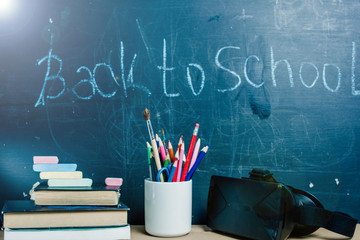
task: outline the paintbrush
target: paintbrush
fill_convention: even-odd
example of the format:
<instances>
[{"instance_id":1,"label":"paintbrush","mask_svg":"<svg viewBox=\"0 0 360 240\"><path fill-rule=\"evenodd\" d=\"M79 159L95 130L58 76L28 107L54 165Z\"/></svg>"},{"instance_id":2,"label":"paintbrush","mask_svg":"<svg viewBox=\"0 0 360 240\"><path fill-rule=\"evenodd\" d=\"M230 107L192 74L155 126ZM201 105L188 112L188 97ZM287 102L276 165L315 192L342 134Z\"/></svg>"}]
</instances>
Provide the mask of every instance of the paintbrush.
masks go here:
<instances>
[{"instance_id":1,"label":"paintbrush","mask_svg":"<svg viewBox=\"0 0 360 240\"><path fill-rule=\"evenodd\" d=\"M156 165L158 171L162 168L161 164L158 152L159 153L153 130L150 119L150 113L148 109L146 107L143 113L143 116L146 121L152 146ZM160 181L163 182L164 182L163 174L161 174L160 177Z\"/></svg>"}]
</instances>

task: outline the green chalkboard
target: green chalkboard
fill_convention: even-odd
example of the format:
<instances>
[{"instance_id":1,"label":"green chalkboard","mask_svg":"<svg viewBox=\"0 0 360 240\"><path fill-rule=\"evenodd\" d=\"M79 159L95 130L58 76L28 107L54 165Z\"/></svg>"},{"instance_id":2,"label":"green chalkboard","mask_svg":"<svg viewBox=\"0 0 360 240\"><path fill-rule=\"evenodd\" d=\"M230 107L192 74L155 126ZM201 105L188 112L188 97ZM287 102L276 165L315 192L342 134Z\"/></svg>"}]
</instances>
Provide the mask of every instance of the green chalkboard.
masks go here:
<instances>
[{"instance_id":1,"label":"green chalkboard","mask_svg":"<svg viewBox=\"0 0 360 240\"><path fill-rule=\"evenodd\" d=\"M329 209L346 212L360 219L360 120L359 40L360 1L246 0L182 0L123 1L107 0L53 0L17 0L0 18L0 204L7 199L28 199L28 191L39 178L38 174L32 171L32 156L37 155L57 155L62 163L76 163L85 176L99 182L110 176L124 178L121 198L131 209L129 217L130 224L143 224L143 181L148 176L146 144L149 138L145 121L141 115L146 106L150 111L153 130L161 136L161 128L175 146L182 135L188 148L195 122L200 124L199 135L203 146L209 143L209 151L193 178L193 223L205 223L207 196L211 174L238 177L247 176L253 167L266 168L276 174L278 180L312 193Z\"/></svg>"}]
</instances>

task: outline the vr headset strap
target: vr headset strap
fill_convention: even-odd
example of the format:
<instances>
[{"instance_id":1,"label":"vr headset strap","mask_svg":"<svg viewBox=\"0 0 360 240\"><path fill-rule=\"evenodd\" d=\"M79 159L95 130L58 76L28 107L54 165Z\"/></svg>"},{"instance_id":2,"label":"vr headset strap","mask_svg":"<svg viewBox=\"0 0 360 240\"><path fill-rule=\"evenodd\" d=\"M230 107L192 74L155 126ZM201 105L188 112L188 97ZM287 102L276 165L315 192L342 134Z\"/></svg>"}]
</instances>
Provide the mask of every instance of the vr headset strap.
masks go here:
<instances>
[{"instance_id":1,"label":"vr headset strap","mask_svg":"<svg viewBox=\"0 0 360 240\"><path fill-rule=\"evenodd\" d=\"M355 231L357 220L348 215L344 213L338 212L333 212L322 208L307 206L300 206L298 223L309 226L323 227L324 228L342 235L349 237L353 237Z\"/></svg>"}]
</instances>

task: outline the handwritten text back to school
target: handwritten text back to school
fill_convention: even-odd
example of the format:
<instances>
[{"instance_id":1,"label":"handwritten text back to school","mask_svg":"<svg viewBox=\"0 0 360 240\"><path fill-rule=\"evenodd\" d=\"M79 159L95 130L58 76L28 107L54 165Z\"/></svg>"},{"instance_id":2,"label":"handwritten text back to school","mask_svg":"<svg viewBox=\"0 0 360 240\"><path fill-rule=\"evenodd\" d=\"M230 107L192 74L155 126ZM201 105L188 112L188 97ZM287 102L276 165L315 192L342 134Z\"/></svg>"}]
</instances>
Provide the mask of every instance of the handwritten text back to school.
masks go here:
<instances>
[{"instance_id":1,"label":"handwritten text back to school","mask_svg":"<svg viewBox=\"0 0 360 240\"><path fill-rule=\"evenodd\" d=\"M95 65L92 70L86 66L81 66L75 71L78 73L85 72L89 77L81 80L70 89L76 97L83 100L90 100L96 93L105 98L110 98L116 95L120 89L123 89L124 96L127 97L127 88L137 88L151 96L151 91L145 86L137 84L134 78L134 66L137 60L137 53L133 55L132 62L126 75L125 71L124 60L125 54L123 41L121 42L120 57L121 77L117 77L111 65L103 62ZM37 101L35 107L46 104L45 99L55 99L60 97L65 91L67 87L65 78L62 75L63 60L58 56L53 54L52 40L51 39L48 55L37 61L39 65L47 62L47 68L41 92ZM341 70L339 66L333 63L324 63L320 70L313 62L301 62L298 73L301 84L306 88L313 88L320 78L325 89L331 92L338 92L341 86L342 78ZM226 46L219 48L214 58L215 65L223 71L228 73L230 76L223 81L231 81L231 86L227 88L219 88L215 90L221 93L234 91L239 88L243 81L239 73L227 67L223 66L221 62L222 56L226 51L232 51L235 53L241 49L237 46ZM200 95L205 86L206 80L206 74L200 63L194 62L190 62L186 67L186 72L184 76L193 95L197 96ZM163 93L169 98L181 96L179 92L169 92L167 87L171 79L168 77L170 72L176 69L172 66L168 66L167 59L168 56L166 39L163 39L163 60L162 65L157 66L159 73L159 82L162 82ZM275 60L274 51L270 46L270 58L271 78L273 87L277 87L276 72L277 68L286 68L288 74L289 86L294 88L294 73L293 68L287 59ZM250 55L245 60L243 64L243 73L246 83L255 88L259 88L264 85L264 81L257 79L250 79L247 73L249 61L255 61L260 62L261 59L255 55ZM116 89L109 92L105 92L98 86L97 72L101 69L109 72L109 79L106 81L112 81ZM351 94L355 96L360 95L360 88L358 91L355 76L356 43L352 41L351 58ZM60 81L62 88L54 95L46 94L47 85L51 81ZM326 72L332 67L337 73L336 82L328 83ZM200 86L194 87L191 75L192 70L200 73L201 79ZM78 88L84 85L90 86L89 93L85 96L78 93ZM312 79L304 79L304 71L313 71L315 77ZM52 61L58 62L58 69L52 70ZM49 74L55 70L56 74Z\"/></svg>"}]
</instances>

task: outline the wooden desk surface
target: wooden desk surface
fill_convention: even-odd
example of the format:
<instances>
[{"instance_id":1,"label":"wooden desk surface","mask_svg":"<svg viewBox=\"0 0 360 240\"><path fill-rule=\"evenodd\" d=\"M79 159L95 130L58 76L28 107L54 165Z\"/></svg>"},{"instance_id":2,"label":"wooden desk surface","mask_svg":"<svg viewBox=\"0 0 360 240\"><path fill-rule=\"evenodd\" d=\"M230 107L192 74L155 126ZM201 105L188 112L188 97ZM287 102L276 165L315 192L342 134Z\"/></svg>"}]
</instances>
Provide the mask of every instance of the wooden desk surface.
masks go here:
<instances>
[{"instance_id":1,"label":"wooden desk surface","mask_svg":"<svg viewBox=\"0 0 360 240\"><path fill-rule=\"evenodd\" d=\"M201 239L212 240L224 240L239 239L214 232L209 228L203 225L193 225L192 229L190 233L184 236L175 238L164 238L154 237L146 233L144 226L132 225L131 228L131 239L134 240L150 239L154 240L158 239L159 240L171 239L184 240L197 240ZM345 239L349 240L349 238L329 231L325 229L320 228L320 229L305 238L289 238L289 240L296 240L294 239L301 240L336 240ZM354 235L353 240L357 240L360 239L360 224L358 224Z\"/></svg>"},{"instance_id":2,"label":"wooden desk surface","mask_svg":"<svg viewBox=\"0 0 360 240\"><path fill-rule=\"evenodd\" d=\"M193 225L192 229L190 233L184 236L175 238L162 238L154 237L146 233L143 225L131 225L131 239L134 240L150 239L155 240L157 239L162 240L168 239L187 240L197 240L201 239L212 240L224 240L239 239L221 234L211 231L211 229L206 226L202 225ZM289 238L289 240L332 240L340 240L344 239L351 240L348 238L343 236L329 231L325 229L320 228L319 230L305 238ZM355 240L360 239L360 224L358 224L353 238L350 239ZM3 231L1 231L0 236L0 240L4 240Z\"/></svg>"}]
</instances>

